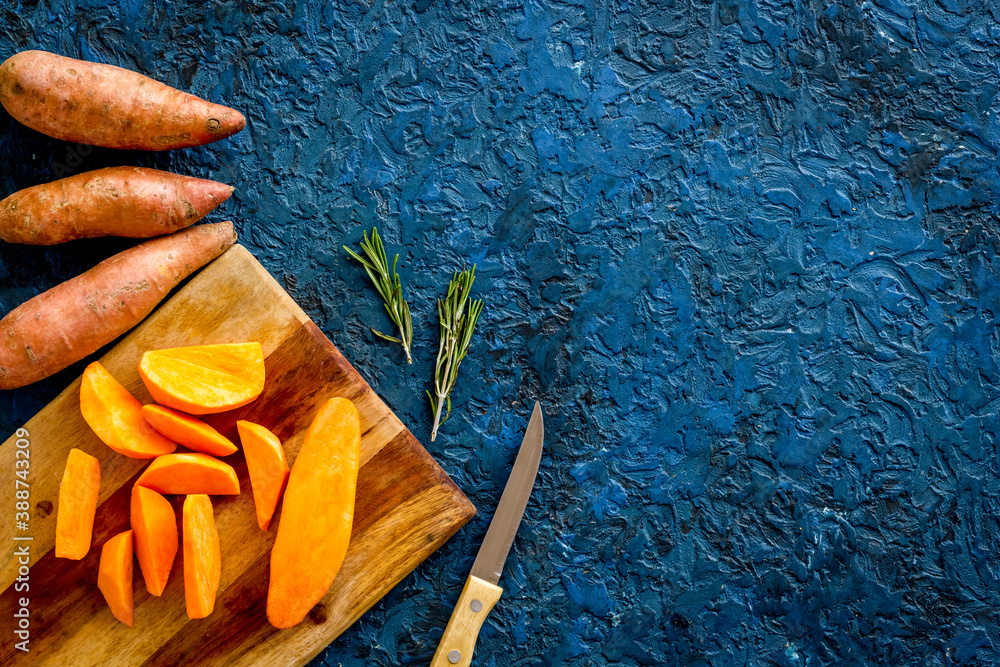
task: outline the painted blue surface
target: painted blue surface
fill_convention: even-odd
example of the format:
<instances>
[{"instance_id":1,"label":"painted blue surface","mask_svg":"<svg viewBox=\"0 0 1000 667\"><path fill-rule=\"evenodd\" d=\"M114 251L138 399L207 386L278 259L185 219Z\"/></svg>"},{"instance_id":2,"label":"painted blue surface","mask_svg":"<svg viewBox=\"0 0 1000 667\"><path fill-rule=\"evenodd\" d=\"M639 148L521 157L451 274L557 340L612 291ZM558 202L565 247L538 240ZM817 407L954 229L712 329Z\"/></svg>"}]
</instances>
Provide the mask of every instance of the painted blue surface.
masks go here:
<instances>
[{"instance_id":1,"label":"painted blue surface","mask_svg":"<svg viewBox=\"0 0 1000 667\"><path fill-rule=\"evenodd\" d=\"M997 459L1000 436L1000 262L998 250L1000 12L994 3L953 0L518 1L218 2L16 0L0 11L0 57L31 47L130 67L248 114L247 131L209 148L157 155L79 152L0 118L0 187L4 193L51 178L59 167L75 172L108 164L144 164L232 182L238 191L217 216L235 218L243 240L422 440L431 422L423 396L437 342L431 306L453 269L476 261L487 307L456 396L457 411L430 449L482 512L315 661L318 665L427 664L495 506L533 399L546 403L549 439L540 479L502 583L507 590L480 637L477 665L991 665L1000 663L1000 488ZM414 366L365 330L388 325L357 268L337 248L377 223L399 260L418 331ZM94 240L51 249L0 247L0 312L128 244ZM72 372L25 390L0 394L2 431L9 434L68 383Z\"/></svg>"}]
</instances>

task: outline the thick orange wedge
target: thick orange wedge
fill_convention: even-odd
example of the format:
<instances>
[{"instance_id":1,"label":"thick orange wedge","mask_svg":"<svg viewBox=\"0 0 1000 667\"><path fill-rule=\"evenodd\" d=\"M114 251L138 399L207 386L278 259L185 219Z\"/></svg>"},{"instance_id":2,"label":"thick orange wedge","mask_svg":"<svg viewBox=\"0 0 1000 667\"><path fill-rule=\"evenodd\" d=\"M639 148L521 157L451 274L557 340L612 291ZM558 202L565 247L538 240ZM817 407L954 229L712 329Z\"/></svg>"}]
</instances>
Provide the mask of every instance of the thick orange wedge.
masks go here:
<instances>
[{"instance_id":1,"label":"thick orange wedge","mask_svg":"<svg viewBox=\"0 0 1000 667\"><path fill-rule=\"evenodd\" d=\"M93 526L98 501L101 473L98 459L74 447L69 453L59 491L56 530L55 556L79 561L87 554L91 545Z\"/></svg>"},{"instance_id":2,"label":"thick orange wedge","mask_svg":"<svg viewBox=\"0 0 1000 667\"><path fill-rule=\"evenodd\" d=\"M221 555L220 544L211 501L207 494L188 495L184 502L182 520L185 593L186 610L189 618L196 619L205 618L213 611L221 573Z\"/></svg>"},{"instance_id":3,"label":"thick orange wedge","mask_svg":"<svg viewBox=\"0 0 1000 667\"><path fill-rule=\"evenodd\" d=\"M176 449L176 445L158 432L141 416L142 404L126 389L98 362L93 362L85 369L82 379L80 393L81 412L85 420L98 437L109 447L119 453L133 458L146 459L170 453Z\"/></svg>"},{"instance_id":4,"label":"thick orange wedge","mask_svg":"<svg viewBox=\"0 0 1000 667\"><path fill-rule=\"evenodd\" d=\"M195 346L149 351L144 353L139 365L139 373L151 395L157 403L194 415L212 414L240 407L254 400L263 391L265 375L263 353L260 343L247 343Z\"/></svg>"},{"instance_id":5,"label":"thick orange wedge","mask_svg":"<svg viewBox=\"0 0 1000 667\"><path fill-rule=\"evenodd\" d=\"M215 456L225 456L233 453L238 449L232 442L216 430L201 420L173 409L158 405L147 405L142 408L141 414L154 429L170 440L193 450Z\"/></svg>"},{"instance_id":6,"label":"thick orange wedge","mask_svg":"<svg viewBox=\"0 0 1000 667\"><path fill-rule=\"evenodd\" d=\"M239 420L237 426L247 463L254 499L258 523L261 529L267 531L289 476L289 467L280 441L272 432L263 426L246 421Z\"/></svg>"},{"instance_id":7,"label":"thick orange wedge","mask_svg":"<svg viewBox=\"0 0 1000 667\"><path fill-rule=\"evenodd\" d=\"M133 628L134 614L133 581L133 530L127 530L109 539L102 548L98 576L98 585L115 618L128 626Z\"/></svg>"},{"instance_id":8,"label":"thick orange wedge","mask_svg":"<svg viewBox=\"0 0 1000 667\"><path fill-rule=\"evenodd\" d=\"M360 422L358 413L351 400L334 397L321 407L306 434L303 444L291 470L276 538L271 554L269 587L266 610L267 618L275 628L288 628L301 622L309 611L326 595L344 560L351 537L360 454Z\"/></svg>"},{"instance_id":9,"label":"thick orange wedge","mask_svg":"<svg viewBox=\"0 0 1000 667\"><path fill-rule=\"evenodd\" d=\"M175 513L169 501L157 492L141 486L135 486L132 491L131 502L131 524L134 536L135 551L144 579L147 591L152 595L159 596L163 594L178 548L178 536Z\"/></svg>"},{"instance_id":10,"label":"thick orange wedge","mask_svg":"<svg viewBox=\"0 0 1000 667\"><path fill-rule=\"evenodd\" d=\"M179 494L183 495L196 494L219 495L240 494L239 481L233 468L224 462L202 453L177 453L159 457L152 462L140 476L136 482L136 486L146 487L162 494Z\"/></svg>"}]
</instances>

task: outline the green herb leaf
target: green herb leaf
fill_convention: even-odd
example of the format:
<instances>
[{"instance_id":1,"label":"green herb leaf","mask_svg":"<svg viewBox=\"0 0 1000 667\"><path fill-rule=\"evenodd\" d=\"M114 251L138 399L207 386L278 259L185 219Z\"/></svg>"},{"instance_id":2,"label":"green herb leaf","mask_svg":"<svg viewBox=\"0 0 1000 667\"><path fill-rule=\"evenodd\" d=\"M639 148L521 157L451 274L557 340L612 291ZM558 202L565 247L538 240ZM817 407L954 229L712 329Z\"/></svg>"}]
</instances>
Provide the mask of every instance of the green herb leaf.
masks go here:
<instances>
[{"instance_id":1,"label":"green herb leaf","mask_svg":"<svg viewBox=\"0 0 1000 667\"><path fill-rule=\"evenodd\" d=\"M411 351L413 336L412 321L408 304L403 298L400 278L396 272L398 253L394 259L390 273L384 246L374 226L370 242L366 232L361 245L363 256L346 246L342 247L354 259L362 264L372 284L382 299L388 316L400 332L397 338L370 328L375 335L388 341L400 344L404 349L408 363L412 363Z\"/></svg>"},{"instance_id":2,"label":"green herb leaf","mask_svg":"<svg viewBox=\"0 0 1000 667\"><path fill-rule=\"evenodd\" d=\"M460 364L468 352L473 332L483 307L483 300L468 300L475 277L475 264L471 270L463 270L454 274L450 282L446 297L437 301L439 319L440 337L439 348L435 370L434 392L427 392L434 417L431 440L435 440L439 427L450 417L451 407L450 394L456 383Z\"/></svg>"}]
</instances>

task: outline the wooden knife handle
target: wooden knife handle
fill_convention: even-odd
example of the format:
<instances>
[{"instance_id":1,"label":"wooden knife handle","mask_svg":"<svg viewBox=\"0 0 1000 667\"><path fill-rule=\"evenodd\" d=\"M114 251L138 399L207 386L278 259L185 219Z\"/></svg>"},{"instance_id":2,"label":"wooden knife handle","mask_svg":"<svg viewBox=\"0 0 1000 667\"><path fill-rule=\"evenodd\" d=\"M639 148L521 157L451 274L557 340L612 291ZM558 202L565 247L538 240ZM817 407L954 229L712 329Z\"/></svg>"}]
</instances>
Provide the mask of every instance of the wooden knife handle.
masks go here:
<instances>
[{"instance_id":1,"label":"wooden knife handle","mask_svg":"<svg viewBox=\"0 0 1000 667\"><path fill-rule=\"evenodd\" d=\"M502 595L502 588L470 575L450 618L431 663L431 667L466 667L470 665L478 635L487 616Z\"/></svg>"}]
</instances>

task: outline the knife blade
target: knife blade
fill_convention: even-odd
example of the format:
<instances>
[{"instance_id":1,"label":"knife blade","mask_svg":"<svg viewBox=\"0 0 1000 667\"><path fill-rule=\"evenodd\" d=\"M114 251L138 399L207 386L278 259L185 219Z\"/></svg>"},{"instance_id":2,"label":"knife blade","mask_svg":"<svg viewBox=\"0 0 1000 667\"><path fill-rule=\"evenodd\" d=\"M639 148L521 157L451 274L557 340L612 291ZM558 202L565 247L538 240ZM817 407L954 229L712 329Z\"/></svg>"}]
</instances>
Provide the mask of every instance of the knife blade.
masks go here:
<instances>
[{"instance_id":1,"label":"knife blade","mask_svg":"<svg viewBox=\"0 0 1000 667\"><path fill-rule=\"evenodd\" d=\"M487 616L501 596L503 589L497 586L508 554L521 521L536 478L544 441L544 422L541 406L536 402L517 456L499 503L465 585L444 632L430 667L463 667L471 664L471 660L480 629Z\"/></svg>"}]
</instances>

